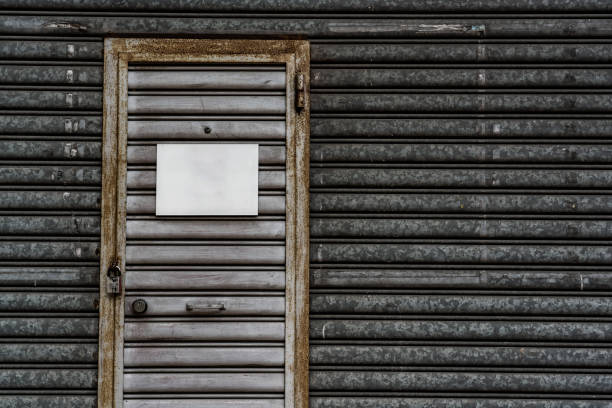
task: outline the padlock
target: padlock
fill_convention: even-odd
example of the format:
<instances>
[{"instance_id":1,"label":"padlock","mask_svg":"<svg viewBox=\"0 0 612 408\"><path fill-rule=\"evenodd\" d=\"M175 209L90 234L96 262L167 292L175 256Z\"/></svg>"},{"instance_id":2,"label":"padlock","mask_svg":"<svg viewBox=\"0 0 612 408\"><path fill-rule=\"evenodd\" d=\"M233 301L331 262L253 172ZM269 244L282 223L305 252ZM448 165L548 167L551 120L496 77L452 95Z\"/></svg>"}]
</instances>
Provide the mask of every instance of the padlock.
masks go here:
<instances>
[{"instance_id":1,"label":"padlock","mask_svg":"<svg viewBox=\"0 0 612 408\"><path fill-rule=\"evenodd\" d=\"M121 292L121 278L116 276L112 276L114 277L108 277L107 280L107 293L110 294L120 294Z\"/></svg>"}]
</instances>

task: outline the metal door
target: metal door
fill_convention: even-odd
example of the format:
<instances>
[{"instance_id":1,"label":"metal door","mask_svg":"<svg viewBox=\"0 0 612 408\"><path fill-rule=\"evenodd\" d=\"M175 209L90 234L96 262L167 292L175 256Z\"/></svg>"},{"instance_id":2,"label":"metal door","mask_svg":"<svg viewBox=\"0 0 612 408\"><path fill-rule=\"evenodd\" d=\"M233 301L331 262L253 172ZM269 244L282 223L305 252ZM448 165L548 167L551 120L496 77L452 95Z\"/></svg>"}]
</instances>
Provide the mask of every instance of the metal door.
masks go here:
<instances>
[{"instance_id":1,"label":"metal door","mask_svg":"<svg viewBox=\"0 0 612 408\"><path fill-rule=\"evenodd\" d=\"M113 404L129 408L174 407L295 407L296 341L296 301L305 303L306 295L296 295L296 281L305 289L305 279L296 279L296 256L296 232L305 226L296 224L297 185L296 180L295 125L304 97L293 89L302 79L295 82L293 65L280 63L252 64L211 61L207 63L138 61L118 64L118 116L117 227L116 260L107 262L106 296L115 296L114 373ZM253 175L255 210L240 210L240 204L252 198L237 185L239 174ZM237 195L225 197L225 191L234 188ZM255 169L246 168L251 156ZM188 168L191 173L181 173L181 168ZM229 208L236 203L238 210Z\"/></svg>"}]
</instances>

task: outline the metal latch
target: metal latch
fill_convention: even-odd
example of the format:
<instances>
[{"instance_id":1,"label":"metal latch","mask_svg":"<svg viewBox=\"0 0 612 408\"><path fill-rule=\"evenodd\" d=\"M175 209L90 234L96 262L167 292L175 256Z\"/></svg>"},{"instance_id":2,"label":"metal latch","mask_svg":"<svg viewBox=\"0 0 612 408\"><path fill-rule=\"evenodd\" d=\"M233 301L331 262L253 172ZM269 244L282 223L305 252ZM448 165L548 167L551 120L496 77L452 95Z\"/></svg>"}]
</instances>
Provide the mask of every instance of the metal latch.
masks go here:
<instances>
[{"instance_id":1,"label":"metal latch","mask_svg":"<svg viewBox=\"0 0 612 408\"><path fill-rule=\"evenodd\" d=\"M121 294L121 270L119 264L116 259L108 269L107 274L107 294Z\"/></svg>"},{"instance_id":2,"label":"metal latch","mask_svg":"<svg viewBox=\"0 0 612 408\"><path fill-rule=\"evenodd\" d=\"M224 304L194 304L186 303L186 311L194 312L207 313L217 313L221 312L225 310Z\"/></svg>"},{"instance_id":3,"label":"metal latch","mask_svg":"<svg viewBox=\"0 0 612 408\"><path fill-rule=\"evenodd\" d=\"M295 91L296 97L296 110L302 110L305 106L305 79L303 74L298 74L296 77Z\"/></svg>"}]
</instances>

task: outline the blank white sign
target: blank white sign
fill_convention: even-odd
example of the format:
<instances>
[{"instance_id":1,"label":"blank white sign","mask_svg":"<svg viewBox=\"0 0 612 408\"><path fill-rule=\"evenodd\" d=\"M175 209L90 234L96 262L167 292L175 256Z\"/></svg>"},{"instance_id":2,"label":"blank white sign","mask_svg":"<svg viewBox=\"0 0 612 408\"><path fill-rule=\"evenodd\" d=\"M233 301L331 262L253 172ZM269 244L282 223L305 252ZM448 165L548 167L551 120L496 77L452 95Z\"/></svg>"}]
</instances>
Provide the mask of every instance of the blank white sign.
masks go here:
<instances>
[{"instance_id":1,"label":"blank white sign","mask_svg":"<svg viewBox=\"0 0 612 408\"><path fill-rule=\"evenodd\" d=\"M156 185L156 215L258 215L258 144L157 144Z\"/></svg>"}]
</instances>

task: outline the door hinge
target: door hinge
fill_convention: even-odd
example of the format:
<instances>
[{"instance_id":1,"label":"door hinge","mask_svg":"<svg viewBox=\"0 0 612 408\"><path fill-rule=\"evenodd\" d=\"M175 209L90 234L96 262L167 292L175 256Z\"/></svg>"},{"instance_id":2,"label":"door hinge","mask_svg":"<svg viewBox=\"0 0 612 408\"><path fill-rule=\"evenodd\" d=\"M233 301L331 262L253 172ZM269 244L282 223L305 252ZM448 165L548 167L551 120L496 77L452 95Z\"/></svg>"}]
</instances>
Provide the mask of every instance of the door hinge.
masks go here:
<instances>
[{"instance_id":1,"label":"door hinge","mask_svg":"<svg viewBox=\"0 0 612 408\"><path fill-rule=\"evenodd\" d=\"M304 109L305 105L305 81L304 74L296 74L295 93L296 97L295 106L298 111Z\"/></svg>"}]
</instances>

